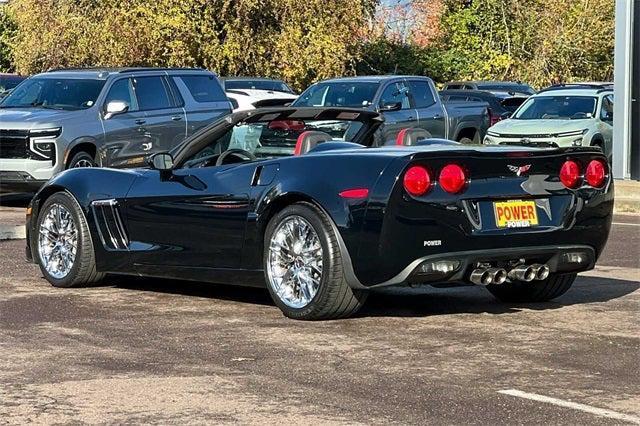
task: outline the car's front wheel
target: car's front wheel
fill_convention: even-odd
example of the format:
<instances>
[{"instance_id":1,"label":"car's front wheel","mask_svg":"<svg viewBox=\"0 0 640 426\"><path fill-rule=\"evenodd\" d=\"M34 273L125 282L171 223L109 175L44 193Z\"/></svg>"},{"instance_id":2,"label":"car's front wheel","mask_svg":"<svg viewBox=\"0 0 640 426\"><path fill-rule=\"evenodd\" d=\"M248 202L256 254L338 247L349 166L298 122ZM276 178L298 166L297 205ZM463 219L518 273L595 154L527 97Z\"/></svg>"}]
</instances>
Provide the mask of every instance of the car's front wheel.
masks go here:
<instances>
[{"instance_id":1,"label":"car's front wheel","mask_svg":"<svg viewBox=\"0 0 640 426\"><path fill-rule=\"evenodd\" d=\"M274 301L286 316L296 319L307 320L329 319L349 316L357 311L366 300L367 292L353 289L347 284L344 276L342 255L337 236L331 224L331 219L321 210L309 203L296 203L285 208L276 214L267 225L264 240L264 268L268 289Z\"/></svg>"},{"instance_id":2,"label":"car's front wheel","mask_svg":"<svg viewBox=\"0 0 640 426\"><path fill-rule=\"evenodd\" d=\"M567 292L572 285L576 277L576 274L551 274L548 278L542 281L523 282L517 281L495 285L488 285L486 288L498 299L504 302L529 303L536 302L543 302L551 300L560 296Z\"/></svg>"},{"instance_id":3,"label":"car's front wheel","mask_svg":"<svg viewBox=\"0 0 640 426\"><path fill-rule=\"evenodd\" d=\"M69 194L65 192L58 192L47 198L41 208L38 216L35 235L32 241L35 249L37 262L44 276L54 287L73 287L96 282L103 278L104 274L96 271L95 256L91 237L84 214L75 199Z\"/></svg>"}]
</instances>

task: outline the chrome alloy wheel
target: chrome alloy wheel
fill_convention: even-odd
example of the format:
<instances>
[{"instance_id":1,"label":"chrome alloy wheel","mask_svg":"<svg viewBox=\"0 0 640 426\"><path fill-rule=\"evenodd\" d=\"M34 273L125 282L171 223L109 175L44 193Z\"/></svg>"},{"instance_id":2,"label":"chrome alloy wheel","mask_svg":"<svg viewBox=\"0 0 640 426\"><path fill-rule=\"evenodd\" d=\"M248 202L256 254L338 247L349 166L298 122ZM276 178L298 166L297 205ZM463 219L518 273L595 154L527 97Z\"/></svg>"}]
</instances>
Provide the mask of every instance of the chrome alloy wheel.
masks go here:
<instances>
[{"instance_id":1,"label":"chrome alloy wheel","mask_svg":"<svg viewBox=\"0 0 640 426\"><path fill-rule=\"evenodd\" d=\"M85 159L80 159L71 167L74 168L78 168L93 167L93 163L89 160Z\"/></svg>"},{"instance_id":2,"label":"chrome alloy wheel","mask_svg":"<svg viewBox=\"0 0 640 426\"><path fill-rule=\"evenodd\" d=\"M280 223L273 233L268 249L267 268L267 273L270 285L281 301L289 307L297 309L307 306L313 299L319 289L322 277L323 261L323 250L316 232L310 223L300 216L295 215L288 217Z\"/></svg>"},{"instance_id":3,"label":"chrome alloy wheel","mask_svg":"<svg viewBox=\"0 0 640 426\"><path fill-rule=\"evenodd\" d=\"M40 224L38 239L38 249L42 265L51 276L57 279L61 279L68 275L72 268L76 257L78 236L77 228L72 215L63 205L57 203L51 205Z\"/></svg>"}]
</instances>

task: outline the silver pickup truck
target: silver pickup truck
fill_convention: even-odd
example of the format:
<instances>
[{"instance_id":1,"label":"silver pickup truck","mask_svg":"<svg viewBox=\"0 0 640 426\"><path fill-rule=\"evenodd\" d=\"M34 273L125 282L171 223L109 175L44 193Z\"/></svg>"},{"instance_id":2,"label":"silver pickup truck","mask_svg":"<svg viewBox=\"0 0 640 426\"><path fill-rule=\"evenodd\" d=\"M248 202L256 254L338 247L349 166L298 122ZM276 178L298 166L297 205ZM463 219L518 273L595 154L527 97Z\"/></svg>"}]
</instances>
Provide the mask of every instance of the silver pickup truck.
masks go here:
<instances>
[{"instance_id":1,"label":"silver pickup truck","mask_svg":"<svg viewBox=\"0 0 640 426\"><path fill-rule=\"evenodd\" d=\"M392 144L398 133L404 128L423 128L431 137L448 139L464 143L481 143L489 126L488 104L484 102L472 102L445 104L441 100L433 82L430 78L419 76L359 76L321 81L307 88L291 106L298 107L317 107L321 106L332 107L348 107L361 108L382 113L385 119L384 124L376 134L376 145Z\"/></svg>"},{"instance_id":2,"label":"silver pickup truck","mask_svg":"<svg viewBox=\"0 0 640 426\"><path fill-rule=\"evenodd\" d=\"M231 106L215 74L202 69L150 68L110 69L80 69L52 71L36 75L24 81L0 102L0 193L34 191L55 174L68 168L97 166L132 167L143 165L146 158L153 153L171 149L188 136L218 118L231 112Z\"/></svg>"}]
</instances>

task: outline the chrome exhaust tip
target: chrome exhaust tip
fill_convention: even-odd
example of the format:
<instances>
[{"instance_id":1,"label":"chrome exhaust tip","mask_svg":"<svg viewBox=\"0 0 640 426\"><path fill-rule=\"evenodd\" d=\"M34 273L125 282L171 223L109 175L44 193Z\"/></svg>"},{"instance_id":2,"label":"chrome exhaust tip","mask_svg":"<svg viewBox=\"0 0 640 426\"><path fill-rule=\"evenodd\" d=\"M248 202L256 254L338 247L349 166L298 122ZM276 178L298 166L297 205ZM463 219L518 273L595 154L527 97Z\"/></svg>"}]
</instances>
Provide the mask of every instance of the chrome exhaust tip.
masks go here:
<instances>
[{"instance_id":1,"label":"chrome exhaust tip","mask_svg":"<svg viewBox=\"0 0 640 426\"><path fill-rule=\"evenodd\" d=\"M489 274L491 278L491 283L497 285L502 284L506 281L507 277L507 273L505 269L499 268L493 268L488 270Z\"/></svg>"},{"instance_id":2,"label":"chrome exhaust tip","mask_svg":"<svg viewBox=\"0 0 640 426\"><path fill-rule=\"evenodd\" d=\"M531 267L535 269L535 279L538 280L544 280L548 278L550 271L549 267L547 265L543 264L535 264Z\"/></svg>"},{"instance_id":3,"label":"chrome exhaust tip","mask_svg":"<svg viewBox=\"0 0 640 426\"><path fill-rule=\"evenodd\" d=\"M473 284L486 286L492 283L493 278L488 269L484 268L478 268L473 270L470 276L470 280Z\"/></svg>"},{"instance_id":4,"label":"chrome exhaust tip","mask_svg":"<svg viewBox=\"0 0 640 426\"><path fill-rule=\"evenodd\" d=\"M509 271L508 276L511 280L515 280L520 281L529 282L533 281L536 277L537 268L535 268L532 266L520 265L515 267Z\"/></svg>"}]
</instances>

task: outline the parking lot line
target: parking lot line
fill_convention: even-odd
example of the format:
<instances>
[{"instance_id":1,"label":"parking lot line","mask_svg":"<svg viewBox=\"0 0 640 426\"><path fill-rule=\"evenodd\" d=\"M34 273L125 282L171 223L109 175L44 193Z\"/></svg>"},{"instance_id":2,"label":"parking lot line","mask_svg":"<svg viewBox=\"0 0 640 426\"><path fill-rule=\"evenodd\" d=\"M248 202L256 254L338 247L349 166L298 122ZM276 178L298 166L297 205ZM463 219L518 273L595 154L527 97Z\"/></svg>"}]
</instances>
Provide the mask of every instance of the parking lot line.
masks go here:
<instances>
[{"instance_id":1,"label":"parking lot line","mask_svg":"<svg viewBox=\"0 0 640 426\"><path fill-rule=\"evenodd\" d=\"M640 226L640 223L636 223L618 222L612 222L613 225L633 226Z\"/></svg>"},{"instance_id":2,"label":"parking lot line","mask_svg":"<svg viewBox=\"0 0 640 426\"><path fill-rule=\"evenodd\" d=\"M514 389L509 389L507 390L500 390L498 393L547 403L563 407L578 410L600 416L614 419L636 424L640 424L640 417L621 413L609 410L569 401L532 393L525 392Z\"/></svg>"}]
</instances>

